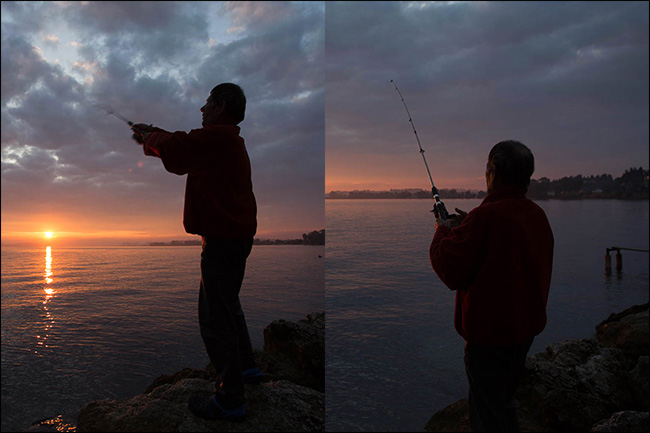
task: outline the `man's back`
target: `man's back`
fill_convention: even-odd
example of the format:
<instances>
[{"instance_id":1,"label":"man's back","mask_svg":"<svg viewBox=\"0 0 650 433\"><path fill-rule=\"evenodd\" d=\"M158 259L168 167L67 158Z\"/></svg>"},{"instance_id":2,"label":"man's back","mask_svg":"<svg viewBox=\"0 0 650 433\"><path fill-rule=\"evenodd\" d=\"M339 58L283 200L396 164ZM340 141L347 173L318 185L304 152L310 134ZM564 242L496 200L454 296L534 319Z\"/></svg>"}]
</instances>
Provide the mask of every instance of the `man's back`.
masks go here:
<instances>
[{"instance_id":1,"label":"man's back","mask_svg":"<svg viewBox=\"0 0 650 433\"><path fill-rule=\"evenodd\" d=\"M490 193L480 206L469 213L461 225L451 230L438 230L429 249L432 266L443 282L451 289L456 291L455 328L466 341L481 344L502 345L519 344L540 333L546 324L546 303L550 284L553 254L553 235L545 214L539 206L526 198L524 188L508 187Z\"/></svg>"}]
</instances>

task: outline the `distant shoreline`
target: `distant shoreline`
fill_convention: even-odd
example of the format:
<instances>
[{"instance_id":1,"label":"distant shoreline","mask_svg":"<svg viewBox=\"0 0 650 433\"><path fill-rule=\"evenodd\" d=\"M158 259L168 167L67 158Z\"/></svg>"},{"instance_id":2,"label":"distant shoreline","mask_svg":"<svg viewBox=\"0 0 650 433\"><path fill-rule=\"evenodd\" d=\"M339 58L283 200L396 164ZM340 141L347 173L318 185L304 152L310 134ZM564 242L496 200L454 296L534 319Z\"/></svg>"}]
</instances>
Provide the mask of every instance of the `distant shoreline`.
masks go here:
<instances>
[{"instance_id":1,"label":"distant shoreline","mask_svg":"<svg viewBox=\"0 0 650 433\"><path fill-rule=\"evenodd\" d=\"M630 191L588 191L582 190L557 192L553 191L543 190L532 184L525 196L533 200L591 200L595 199L614 200L646 200L650 199L647 189ZM325 200L349 200L354 199L358 200L395 199L432 199L432 194L430 190L416 189L409 189L397 190L393 189L388 191L357 190L353 191L333 191L325 194ZM483 199L487 196L487 192L483 191L451 189L440 189L438 192L441 199Z\"/></svg>"},{"instance_id":2,"label":"distant shoreline","mask_svg":"<svg viewBox=\"0 0 650 433\"><path fill-rule=\"evenodd\" d=\"M527 197L534 200L558 199L565 200L597 199L648 200L650 196L649 191L650 171L641 167L628 169L622 176L615 178L608 174L587 177L581 175L565 177L554 180L543 177L539 179L530 179L530 185L528 186ZM334 190L325 194L325 199L432 199L432 189L412 188L403 188L378 191L368 190L356 190L350 191ZM487 191L452 188L443 188L438 190L439 196L443 199L481 199L487 196Z\"/></svg>"},{"instance_id":3,"label":"distant shoreline","mask_svg":"<svg viewBox=\"0 0 650 433\"><path fill-rule=\"evenodd\" d=\"M575 197L527 197L533 200L554 200L569 201L592 200L611 200L634 201L650 200L650 197L604 197L597 196ZM356 197L326 197L325 200L415 200L432 199L432 197L362 197L364 198ZM441 199L463 200L468 199L481 199L485 197L445 197L441 196Z\"/></svg>"},{"instance_id":4,"label":"distant shoreline","mask_svg":"<svg viewBox=\"0 0 650 433\"><path fill-rule=\"evenodd\" d=\"M187 241L156 242L154 242L135 244L126 244L123 246L169 247L190 246L201 246L203 241L197 240L189 240ZM257 246L262 245L276 246L279 245L323 245L325 244L316 244L304 243L302 239L275 240L265 239L254 239L253 245Z\"/></svg>"},{"instance_id":5,"label":"distant shoreline","mask_svg":"<svg viewBox=\"0 0 650 433\"><path fill-rule=\"evenodd\" d=\"M262 239L254 238L253 245L325 245L325 229L318 231L314 231L303 234L301 239ZM192 239L190 240L174 240L170 242L150 242L141 246L202 246L202 240L196 239Z\"/></svg>"}]
</instances>

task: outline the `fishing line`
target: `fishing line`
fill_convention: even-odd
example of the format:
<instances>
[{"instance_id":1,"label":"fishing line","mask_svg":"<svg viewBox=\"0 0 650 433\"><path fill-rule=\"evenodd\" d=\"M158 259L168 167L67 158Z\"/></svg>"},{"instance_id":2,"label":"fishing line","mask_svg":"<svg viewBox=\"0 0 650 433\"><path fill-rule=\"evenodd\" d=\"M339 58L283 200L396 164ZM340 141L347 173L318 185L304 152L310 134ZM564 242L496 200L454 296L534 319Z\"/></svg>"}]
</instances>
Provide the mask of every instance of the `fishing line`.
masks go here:
<instances>
[{"instance_id":1,"label":"fishing line","mask_svg":"<svg viewBox=\"0 0 650 433\"><path fill-rule=\"evenodd\" d=\"M106 104L92 104L94 107L105 112L110 115L112 115L121 120L125 122L130 126L132 126L135 124L133 122L127 119L122 115L114 110L110 105Z\"/></svg>"},{"instance_id":2,"label":"fishing line","mask_svg":"<svg viewBox=\"0 0 650 433\"><path fill-rule=\"evenodd\" d=\"M102 104L96 103L91 105L95 106L94 107L105 112L110 115L112 115L126 123L130 126L134 133L132 136L133 141L134 139L138 144L143 144L142 135L145 133L138 128L133 128L134 122L130 121L124 116L115 110L108 104Z\"/></svg>"},{"instance_id":3,"label":"fishing line","mask_svg":"<svg viewBox=\"0 0 650 433\"><path fill-rule=\"evenodd\" d=\"M410 123L414 132L418 145L420 153L422 157L431 183L434 202L434 207L431 212L433 212L436 218L447 219L449 215L444 204L440 199L438 191L434 184L426 158L414 125L412 118L405 101L394 80L389 81L394 84L408 115Z\"/></svg>"}]
</instances>

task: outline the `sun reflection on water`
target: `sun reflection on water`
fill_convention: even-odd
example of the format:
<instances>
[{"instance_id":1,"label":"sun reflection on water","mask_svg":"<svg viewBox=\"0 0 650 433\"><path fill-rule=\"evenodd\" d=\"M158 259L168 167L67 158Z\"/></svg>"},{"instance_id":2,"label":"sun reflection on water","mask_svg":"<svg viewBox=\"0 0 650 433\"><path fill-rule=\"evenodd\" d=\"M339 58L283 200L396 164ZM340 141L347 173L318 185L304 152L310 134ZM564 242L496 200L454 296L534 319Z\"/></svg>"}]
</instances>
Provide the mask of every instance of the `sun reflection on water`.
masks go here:
<instances>
[{"instance_id":1,"label":"sun reflection on water","mask_svg":"<svg viewBox=\"0 0 650 433\"><path fill-rule=\"evenodd\" d=\"M53 281L52 260L52 251L51 246L47 246L45 254L44 289L45 296L42 302L46 318L43 335L37 335L37 340L38 349L50 347L48 346L47 341L50 331L53 326L54 322L53 318L49 310L48 305L56 293L52 285ZM39 353L37 349L34 353Z\"/></svg>"}]
</instances>

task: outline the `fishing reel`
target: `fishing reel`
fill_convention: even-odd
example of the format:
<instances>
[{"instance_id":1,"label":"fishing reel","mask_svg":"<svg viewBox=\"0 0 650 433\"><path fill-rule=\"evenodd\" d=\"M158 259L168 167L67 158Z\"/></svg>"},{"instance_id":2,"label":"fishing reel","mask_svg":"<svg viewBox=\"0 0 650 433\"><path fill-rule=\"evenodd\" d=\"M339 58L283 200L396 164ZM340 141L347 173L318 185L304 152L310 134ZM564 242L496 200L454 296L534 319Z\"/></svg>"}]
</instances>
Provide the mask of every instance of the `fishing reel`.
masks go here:
<instances>
[{"instance_id":1,"label":"fishing reel","mask_svg":"<svg viewBox=\"0 0 650 433\"><path fill-rule=\"evenodd\" d=\"M437 188L434 185L432 188L432 193L434 201L434 206L431 212L433 212L435 217L440 219L447 220L450 216L444 204L440 199Z\"/></svg>"},{"instance_id":2,"label":"fishing reel","mask_svg":"<svg viewBox=\"0 0 650 433\"><path fill-rule=\"evenodd\" d=\"M459 225L463 222L466 213L456 214L457 213L449 214L444 204L440 199L437 193L434 193L434 206L431 212L434 213L436 219L451 220L451 228L455 227Z\"/></svg>"},{"instance_id":3,"label":"fishing reel","mask_svg":"<svg viewBox=\"0 0 650 433\"><path fill-rule=\"evenodd\" d=\"M445 206L442 202L443 201L437 201L434 205L433 209L429 212L433 212L436 219L441 219L445 220L450 219L456 219L460 216L456 214L449 214Z\"/></svg>"}]
</instances>

